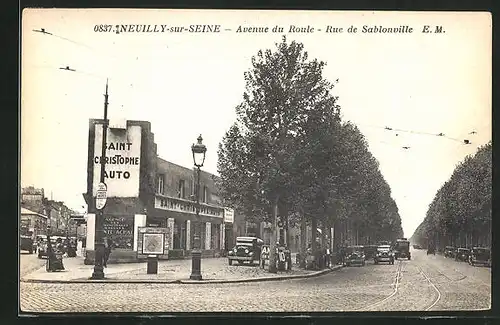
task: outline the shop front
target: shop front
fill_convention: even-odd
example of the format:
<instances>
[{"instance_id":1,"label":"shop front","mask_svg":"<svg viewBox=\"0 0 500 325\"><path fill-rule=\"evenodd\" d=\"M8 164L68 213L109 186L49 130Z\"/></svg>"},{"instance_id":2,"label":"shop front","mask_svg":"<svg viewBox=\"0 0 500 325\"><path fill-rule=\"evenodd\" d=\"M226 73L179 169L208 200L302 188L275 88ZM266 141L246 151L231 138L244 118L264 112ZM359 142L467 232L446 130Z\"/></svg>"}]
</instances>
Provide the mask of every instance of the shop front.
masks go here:
<instances>
[{"instance_id":1,"label":"shop front","mask_svg":"<svg viewBox=\"0 0 500 325\"><path fill-rule=\"evenodd\" d=\"M224 227L223 222L224 208L216 205L204 203L200 203L199 219L197 221L196 210L196 202L189 200L171 197L157 194L155 200L155 205L152 213L148 215L147 222L149 226L155 226L168 227L171 232L168 259L182 258L190 256L194 243L194 238L196 227L200 236L200 244L202 252L202 256L209 257L217 256L224 247Z\"/></svg>"}]
</instances>

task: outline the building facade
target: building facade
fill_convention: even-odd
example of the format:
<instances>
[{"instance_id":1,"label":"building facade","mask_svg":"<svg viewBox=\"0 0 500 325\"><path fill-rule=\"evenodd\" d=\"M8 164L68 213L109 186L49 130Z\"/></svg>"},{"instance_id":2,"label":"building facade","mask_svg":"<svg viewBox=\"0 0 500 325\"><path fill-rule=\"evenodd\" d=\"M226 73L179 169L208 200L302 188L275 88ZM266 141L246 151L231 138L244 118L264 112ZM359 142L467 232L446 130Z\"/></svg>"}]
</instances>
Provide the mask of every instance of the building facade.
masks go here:
<instances>
[{"instance_id":1,"label":"building facade","mask_svg":"<svg viewBox=\"0 0 500 325\"><path fill-rule=\"evenodd\" d=\"M47 226L50 226L51 235L66 236L74 236L76 229L76 225L71 222L71 215L75 213L61 201L52 200L45 197L43 188L36 188L33 186L29 186L21 189L21 207L29 210L40 215L46 216L47 220Z\"/></svg>"},{"instance_id":2,"label":"building facade","mask_svg":"<svg viewBox=\"0 0 500 325\"><path fill-rule=\"evenodd\" d=\"M180 258L189 256L193 247L194 231L197 224L200 233L203 256L217 256L228 246L227 241L234 237L232 224L234 219L234 213L221 205L215 182L216 176L201 170L200 175L200 220L196 223L196 201L197 173L195 169L180 166L158 157L150 121L110 121L107 135L104 179L107 187L107 201L103 210L105 236L113 241L115 247L108 263L121 262L133 262L142 258L138 254L138 227L164 227L170 230L170 238L168 255L159 258ZM89 133L87 187L84 197L88 206L87 217L86 255L85 264L93 263L94 255L95 225L97 210L95 206L95 199L101 173L102 131L103 120L92 118L89 122Z\"/></svg>"}]
</instances>

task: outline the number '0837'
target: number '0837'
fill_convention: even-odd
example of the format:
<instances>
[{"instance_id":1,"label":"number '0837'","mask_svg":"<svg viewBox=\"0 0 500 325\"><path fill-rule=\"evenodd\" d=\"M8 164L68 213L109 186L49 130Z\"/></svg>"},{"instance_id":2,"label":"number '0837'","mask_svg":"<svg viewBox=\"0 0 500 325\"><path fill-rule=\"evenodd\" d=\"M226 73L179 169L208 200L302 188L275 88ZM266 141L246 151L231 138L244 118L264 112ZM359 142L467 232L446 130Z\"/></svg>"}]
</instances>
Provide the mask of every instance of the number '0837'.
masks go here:
<instances>
[{"instance_id":1,"label":"number '0837'","mask_svg":"<svg viewBox=\"0 0 500 325\"><path fill-rule=\"evenodd\" d=\"M98 25L95 25L94 28L94 32L111 32L112 30L112 25L109 25L102 24Z\"/></svg>"}]
</instances>

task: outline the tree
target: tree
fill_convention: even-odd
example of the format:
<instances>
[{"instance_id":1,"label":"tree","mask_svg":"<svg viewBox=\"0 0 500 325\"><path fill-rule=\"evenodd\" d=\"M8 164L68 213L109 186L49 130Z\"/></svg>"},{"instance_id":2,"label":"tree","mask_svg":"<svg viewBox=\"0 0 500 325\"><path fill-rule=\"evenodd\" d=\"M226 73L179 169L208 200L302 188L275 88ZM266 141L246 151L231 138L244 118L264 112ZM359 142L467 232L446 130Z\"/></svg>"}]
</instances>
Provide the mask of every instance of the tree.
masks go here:
<instances>
[{"instance_id":1,"label":"tree","mask_svg":"<svg viewBox=\"0 0 500 325\"><path fill-rule=\"evenodd\" d=\"M331 95L330 90L334 87L321 76L325 63L317 60L308 60L308 54L304 50L302 44L294 41L288 43L284 36L282 42L277 44L275 51L261 49L252 59L252 68L244 74L246 85L242 103L236 107L237 123L225 136L219 148L219 170L224 199L248 213L260 212L265 221L271 216L276 217L276 207L286 207L290 212L290 204L295 197L293 177L290 173L295 152L299 143L299 137L304 131L313 112L320 109L335 109L336 98ZM274 255L274 245L276 240L273 235L271 242L271 254ZM274 256L271 256L271 271L274 271ZM239 149L241 154L233 153Z\"/></svg>"},{"instance_id":2,"label":"tree","mask_svg":"<svg viewBox=\"0 0 500 325\"><path fill-rule=\"evenodd\" d=\"M427 212L426 217L412 236L417 242L426 244L430 241L437 241L441 246L448 245L468 246L473 245L491 245L491 205L492 167L491 154L492 147L491 142L484 146L480 147L474 156L468 156L457 165L449 180L438 190Z\"/></svg>"}]
</instances>

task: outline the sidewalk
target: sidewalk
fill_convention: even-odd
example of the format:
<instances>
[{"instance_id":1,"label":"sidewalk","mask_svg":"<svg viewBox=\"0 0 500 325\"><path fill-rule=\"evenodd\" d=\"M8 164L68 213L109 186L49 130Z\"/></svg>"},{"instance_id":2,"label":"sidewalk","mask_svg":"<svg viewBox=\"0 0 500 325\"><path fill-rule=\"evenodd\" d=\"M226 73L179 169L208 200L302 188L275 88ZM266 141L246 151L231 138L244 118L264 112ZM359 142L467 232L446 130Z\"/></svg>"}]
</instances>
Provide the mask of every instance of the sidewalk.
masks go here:
<instances>
[{"instance_id":1,"label":"sidewalk","mask_svg":"<svg viewBox=\"0 0 500 325\"><path fill-rule=\"evenodd\" d=\"M158 268L158 274L147 274L147 263L110 264L104 271L106 279L100 280L90 280L93 270L93 265L84 265L82 257L64 258L65 271L47 273L44 266L22 277L20 281L27 282L77 283L88 282L140 283L182 283L186 284L211 283L225 283L246 282L280 280L318 276L339 268L339 266L320 271L316 271L300 269L295 264L290 272L269 273L266 269L262 269L258 266L240 265L229 266L226 258L210 258L202 259L201 268L203 281L189 280L191 272L191 259L159 261Z\"/></svg>"}]
</instances>

